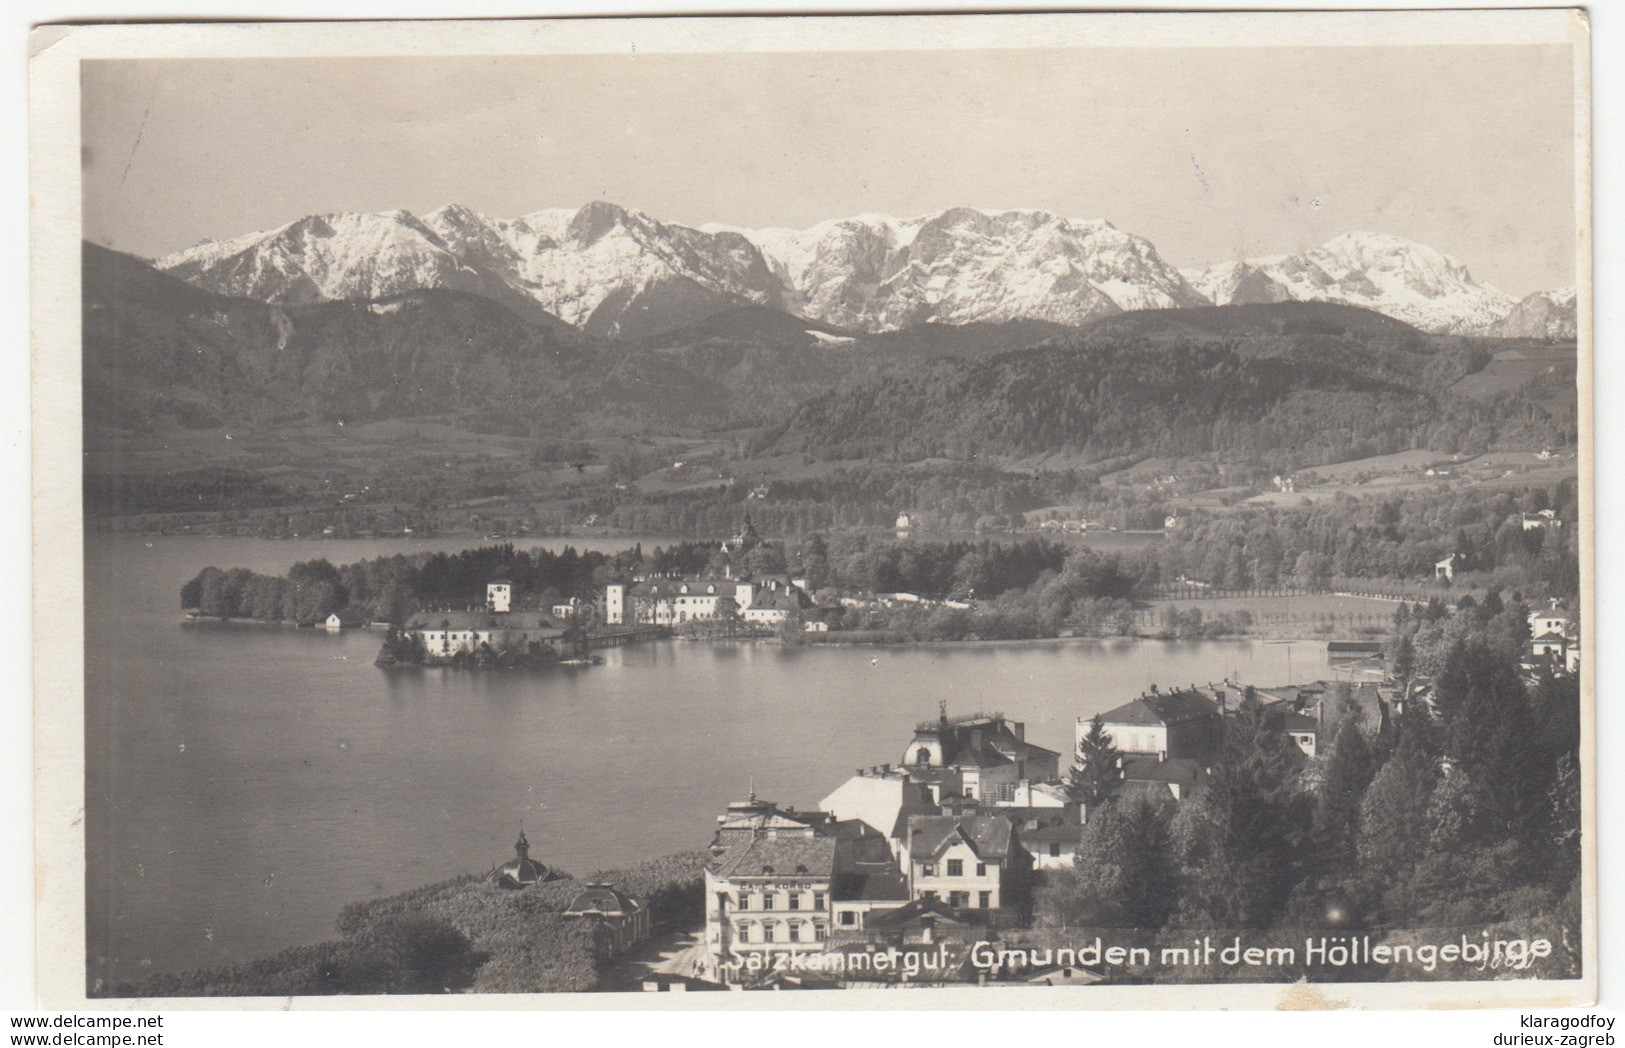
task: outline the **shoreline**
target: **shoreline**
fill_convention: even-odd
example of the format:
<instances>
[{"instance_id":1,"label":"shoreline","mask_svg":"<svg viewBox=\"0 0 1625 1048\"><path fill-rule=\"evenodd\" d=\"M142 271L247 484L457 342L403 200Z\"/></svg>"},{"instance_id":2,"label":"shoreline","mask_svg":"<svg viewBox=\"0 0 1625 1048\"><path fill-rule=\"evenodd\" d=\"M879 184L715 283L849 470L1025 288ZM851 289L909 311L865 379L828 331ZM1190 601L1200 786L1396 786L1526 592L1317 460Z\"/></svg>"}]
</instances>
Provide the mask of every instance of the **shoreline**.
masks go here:
<instances>
[{"instance_id":1,"label":"shoreline","mask_svg":"<svg viewBox=\"0 0 1625 1048\"><path fill-rule=\"evenodd\" d=\"M788 648L859 647L893 648L935 646L973 646L1058 644L1082 641L1138 641L1166 643L1244 641L1323 644L1338 641L1374 639L1364 635L1344 635L1338 632L1307 634L1298 630L1256 626L1240 631L1216 636L1166 637L1154 632L1138 631L1128 634L1078 634L1021 638L913 638L881 634L885 631L836 631L808 636L817 638L792 642L775 635L719 637L675 636L655 639L714 644L765 643ZM385 623L368 623L331 630L319 623L306 625L280 620L192 615L182 613L177 624L187 628L254 629L286 629L330 636L361 630L370 633L389 628ZM408 663L385 668L413 668ZM415 668L448 668L448 664Z\"/></svg>"}]
</instances>

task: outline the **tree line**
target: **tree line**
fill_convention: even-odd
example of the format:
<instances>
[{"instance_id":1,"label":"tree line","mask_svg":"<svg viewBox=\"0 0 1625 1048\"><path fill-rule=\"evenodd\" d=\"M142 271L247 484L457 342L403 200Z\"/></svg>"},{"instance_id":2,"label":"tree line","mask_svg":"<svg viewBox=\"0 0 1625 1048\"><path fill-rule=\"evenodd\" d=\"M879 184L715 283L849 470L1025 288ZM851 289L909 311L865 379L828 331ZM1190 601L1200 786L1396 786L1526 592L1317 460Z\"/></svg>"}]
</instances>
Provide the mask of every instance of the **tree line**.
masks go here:
<instances>
[{"instance_id":1,"label":"tree line","mask_svg":"<svg viewBox=\"0 0 1625 1048\"><path fill-rule=\"evenodd\" d=\"M1098 722L1083 740L1069 786L1090 808L1075 868L1060 871L1038 894L1041 925L1071 929L1132 929L1149 941L1181 942L1201 933L1247 934L1251 941L1303 942L1306 935L1403 932L1420 929L1540 935L1554 942L1556 953L1539 973L1551 978L1578 975L1580 894L1580 700L1576 682L1543 674L1531 685L1519 675L1520 644L1506 627L1507 610L1475 606L1454 615L1408 614L1394 627L1436 671L1430 700L1411 704L1376 730L1334 692L1316 758L1306 758L1252 695L1224 720L1222 750L1196 794L1176 803L1163 789L1130 789L1120 779L1121 754ZM1375 965L1328 972L1298 966L1250 978L1381 979L1414 977Z\"/></svg>"}]
</instances>

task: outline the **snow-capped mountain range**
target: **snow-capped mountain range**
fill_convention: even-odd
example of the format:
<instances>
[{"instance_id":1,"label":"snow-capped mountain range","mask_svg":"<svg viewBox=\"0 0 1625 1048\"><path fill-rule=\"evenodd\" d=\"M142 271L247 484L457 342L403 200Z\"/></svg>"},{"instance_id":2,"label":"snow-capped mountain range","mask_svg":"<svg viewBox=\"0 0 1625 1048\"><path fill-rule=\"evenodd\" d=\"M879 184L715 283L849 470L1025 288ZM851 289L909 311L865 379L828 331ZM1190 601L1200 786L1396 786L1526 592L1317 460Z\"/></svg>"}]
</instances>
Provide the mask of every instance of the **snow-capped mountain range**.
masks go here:
<instances>
[{"instance_id":1,"label":"snow-capped mountain range","mask_svg":"<svg viewBox=\"0 0 1625 1048\"><path fill-rule=\"evenodd\" d=\"M1430 332L1455 334L1484 333L1511 311L1516 301L1496 288L1476 282L1465 267L1452 258L1424 245L1385 234L1350 232L1337 237L1322 246L1296 253L1216 264L1190 276L1194 284L1216 305L1297 301L1333 301L1379 311Z\"/></svg>"},{"instance_id":2,"label":"snow-capped mountain range","mask_svg":"<svg viewBox=\"0 0 1625 1048\"><path fill-rule=\"evenodd\" d=\"M1501 337L1574 338L1576 334L1576 289L1572 287L1549 292L1538 292L1525 297L1503 318L1497 323L1491 333Z\"/></svg>"},{"instance_id":3,"label":"snow-capped mountain range","mask_svg":"<svg viewBox=\"0 0 1625 1048\"><path fill-rule=\"evenodd\" d=\"M493 218L454 204L418 217L404 211L311 215L274 230L200 244L157 261L158 268L210 291L271 302L377 299L414 290L446 288L484 295L526 314L545 313L596 335L636 338L686 324L735 305L767 306L850 331L881 332L922 324L1041 320L1072 326L1110 314L1136 310L1292 300L1330 300L1371 309L1437 333L1499 334L1504 320L1521 332L1573 332L1573 291L1534 296L1521 302L1473 279L1461 263L1426 246L1383 234L1348 233L1307 252L1223 263L1183 273L1162 259L1150 242L1098 219L1079 221L1042 211L954 208L905 220L875 213L826 221L804 230L680 226L601 200L576 209L548 209L513 219Z\"/></svg>"}]
</instances>

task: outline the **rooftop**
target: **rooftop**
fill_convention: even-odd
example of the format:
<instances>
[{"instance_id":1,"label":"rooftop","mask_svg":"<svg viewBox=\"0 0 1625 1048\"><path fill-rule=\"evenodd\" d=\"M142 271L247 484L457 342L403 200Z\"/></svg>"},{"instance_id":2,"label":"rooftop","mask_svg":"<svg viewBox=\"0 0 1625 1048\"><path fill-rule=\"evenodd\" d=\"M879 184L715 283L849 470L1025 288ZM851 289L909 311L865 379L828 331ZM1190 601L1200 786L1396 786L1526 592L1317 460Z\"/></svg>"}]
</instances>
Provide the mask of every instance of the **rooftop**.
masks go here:
<instances>
[{"instance_id":1,"label":"rooftop","mask_svg":"<svg viewBox=\"0 0 1625 1048\"><path fill-rule=\"evenodd\" d=\"M999 860L1008 855L1013 841L1013 822L1001 815L913 816L909 819L910 853L914 856L938 854L956 839L963 839L981 859Z\"/></svg>"},{"instance_id":2,"label":"rooftop","mask_svg":"<svg viewBox=\"0 0 1625 1048\"><path fill-rule=\"evenodd\" d=\"M1182 690L1173 692L1145 694L1102 715L1105 724L1137 726L1168 725L1219 716L1217 702L1196 690Z\"/></svg>"},{"instance_id":3,"label":"rooftop","mask_svg":"<svg viewBox=\"0 0 1625 1048\"><path fill-rule=\"evenodd\" d=\"M804 877L828 880L834 873L837 840L832 837L757 837L725 848L712 862L712 872L717 876L726 878L773 877Z\"/></svg>"}]
</instances>

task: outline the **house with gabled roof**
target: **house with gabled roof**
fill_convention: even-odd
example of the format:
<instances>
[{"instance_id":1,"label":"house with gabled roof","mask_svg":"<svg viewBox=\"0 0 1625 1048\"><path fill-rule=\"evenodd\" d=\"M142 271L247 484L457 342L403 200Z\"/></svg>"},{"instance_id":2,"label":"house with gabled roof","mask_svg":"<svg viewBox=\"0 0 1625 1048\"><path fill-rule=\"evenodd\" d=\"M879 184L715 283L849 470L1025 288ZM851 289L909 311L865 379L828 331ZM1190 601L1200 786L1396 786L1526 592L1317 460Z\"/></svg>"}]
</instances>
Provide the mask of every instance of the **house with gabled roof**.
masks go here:
<instances>
[{"instance_id":1,"label":"house with gabled roof","mask_svg":"<svg viewBox=\"0 0 1625 1048\"><path fill-rule=\"evenodd\" d=\"M778 626L792 618L806 615L816 610L816 605L811 597L800 587L788 581L769 580L756 590L749 605L742 610L742 618L747 623L760 626Z\"/></svg>"},{"instance_id":2,"label":"house with gabled roof","mask_svg":"<svg viewBox=\"0 0 1625 1048\"><path fill-rule=\"evenodd\" d=\"M1014 822L1001 814L910 816L905 858L911 898L936 897L958 911L994 911L1024 904L1033 859L1020 846Z\"/></svg>"},{"instance_id":3,"label":"house with gabled roof","mask_svg":"<svg viewBox=\"0 0 1625 1048\"><path fill-rule=\"evenodd\" d=\"M1068 867L1074 863L1081 839L1083 826L1082 807L1076 803L1070 802L1062 806L999 807L994 813L1011 820L1022 848L1029 854L1034 869L1052 869Z\"/></svg>"}]
</instances>

